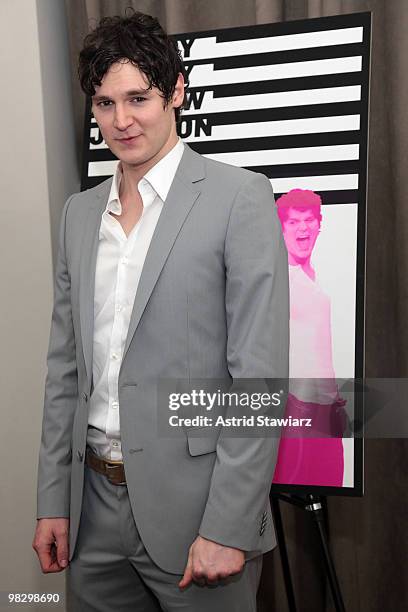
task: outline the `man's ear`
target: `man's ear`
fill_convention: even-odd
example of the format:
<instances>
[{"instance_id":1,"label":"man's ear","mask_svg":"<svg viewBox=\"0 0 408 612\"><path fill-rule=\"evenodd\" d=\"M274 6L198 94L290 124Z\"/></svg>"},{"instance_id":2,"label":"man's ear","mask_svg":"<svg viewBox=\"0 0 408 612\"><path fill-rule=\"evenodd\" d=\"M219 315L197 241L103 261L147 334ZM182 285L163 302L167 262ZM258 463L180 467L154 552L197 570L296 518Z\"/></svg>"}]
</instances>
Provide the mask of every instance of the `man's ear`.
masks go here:
<instances>
[{"instance_id":1,"label":"man's ear","mask_svg":"<svg viewBox=\"0 0 408 612\"><path fill-rule=\"evenodd\" d=\"M183 76L180 72L178 76L178 77L173 94L172 99L172 104L174 108L178 108L182 105L184 98L185 83L184 80Z\"/></svg>"}]
</instances>

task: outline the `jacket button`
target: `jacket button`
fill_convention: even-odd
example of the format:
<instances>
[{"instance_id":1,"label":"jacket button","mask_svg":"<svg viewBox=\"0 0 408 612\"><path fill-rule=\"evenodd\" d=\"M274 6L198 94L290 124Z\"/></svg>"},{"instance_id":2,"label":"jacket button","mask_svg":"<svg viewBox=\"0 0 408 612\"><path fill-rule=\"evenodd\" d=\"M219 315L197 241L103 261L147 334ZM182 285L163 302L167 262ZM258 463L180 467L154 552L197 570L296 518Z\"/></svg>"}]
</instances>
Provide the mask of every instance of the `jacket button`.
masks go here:
<instances>
[{"instance_id":1,"label":"jacket button","mask_svg":"<svg viewBox=\"0 0 408 612\"><path fill-rule=\"evenodd\" d=\"M80 462L84 461L83 460L84 455L83 452L82 452L78 450L77 453L77 457Z\"/></svg>"}]
</instances>

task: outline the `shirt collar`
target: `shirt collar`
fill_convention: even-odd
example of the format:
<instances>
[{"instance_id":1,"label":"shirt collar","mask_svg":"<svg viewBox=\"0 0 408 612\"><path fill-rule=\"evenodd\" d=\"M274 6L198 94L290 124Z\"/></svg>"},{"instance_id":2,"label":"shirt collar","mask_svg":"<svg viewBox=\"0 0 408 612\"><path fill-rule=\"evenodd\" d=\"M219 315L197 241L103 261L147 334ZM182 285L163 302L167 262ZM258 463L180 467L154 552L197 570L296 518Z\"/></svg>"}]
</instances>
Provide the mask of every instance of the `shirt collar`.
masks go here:
<instances>
[{"instance_id":1,"label":"shirt collar","mask_svg":"<svg viewBox=\"0 0 408 612\"><path fill-rule=\"evenodd\" d=\"M120 215L122 211L121 206L119 199L119 189L120 183L122 176L122 171L121 164L120 161L117 165L111 186L106 207L105 212L113 212Z\"/></svg>"},{"instance_id":2,"label":"shirt collar","mask_svg":"<svg viewBox=\"0 0 408 612\"><path fill-rule=\"evenodd\" d=\"M176 145L156 164L147 172L144 178L151 186L159 196L164 203L166 199L169 191L184 151L184 145L180 138L179 138Z\"/></svg>"},{"instance_id":3,"label":"shirt collar","mask_svg":"<svg viewBox=\"0 0 408 612\"><path fill-rule=\"evenodd\" d=\"M139 182L140 191L145 191L151 187L164 203L166 199L184 151L184 145L180 137L175 146L149 170ZM119 162L114 175L109 195L106 210L114 212L116 214L121 214L121 207L119 199L119 189L122 176L122 170L121 163Z\"/></svg>"}]
</instances>

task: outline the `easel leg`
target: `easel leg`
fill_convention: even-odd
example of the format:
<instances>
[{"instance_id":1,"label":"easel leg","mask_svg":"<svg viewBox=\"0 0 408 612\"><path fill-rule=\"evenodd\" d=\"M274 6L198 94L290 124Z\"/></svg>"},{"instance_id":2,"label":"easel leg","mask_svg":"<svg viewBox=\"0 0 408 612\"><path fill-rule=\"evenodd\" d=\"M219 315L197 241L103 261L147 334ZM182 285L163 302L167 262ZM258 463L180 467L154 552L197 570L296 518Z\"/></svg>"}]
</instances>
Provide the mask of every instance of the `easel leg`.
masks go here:
<instances>
[{"instance_id":1,"label":"easel leg","mask_svg":"<svg viewBox=\"0 0 408 612\"><path fill-rule=\"evenodd\" d=\"M335 569L328 543L327 535L324 523L324 516L321 501L319 498L309 494L308 499L308 503L305 507L306 510L312 513L312 516L318 528L325 566L328 579L333 600L335 606L336 612L345 612L345 608Z\"/></svg>"}]
</instances>

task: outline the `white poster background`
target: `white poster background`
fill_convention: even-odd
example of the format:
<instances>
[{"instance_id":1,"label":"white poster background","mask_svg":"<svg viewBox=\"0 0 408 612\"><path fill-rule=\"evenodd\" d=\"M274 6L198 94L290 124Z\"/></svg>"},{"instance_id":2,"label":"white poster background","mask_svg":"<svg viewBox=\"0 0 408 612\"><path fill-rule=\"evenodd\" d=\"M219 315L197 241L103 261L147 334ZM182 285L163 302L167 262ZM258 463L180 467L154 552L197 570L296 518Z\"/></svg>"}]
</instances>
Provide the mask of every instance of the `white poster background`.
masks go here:
<instances>
[{"instance_id":1,"label":"white poster background","mask_svg":"<svg viewBox=\"0 0 408 612\"><path fill-rule=\"evenodd\" d=\"M356 293L357 243L357 204L344 204L340 205L326 205L321 208L322 215L321 230L312 254L312 264L315 269L319 284L329 297L331 301L333 360L335 374L337 378L353 378L355 374L355 327Z\"/></svg>"},{"instance_id":2,"label":"white poster background","mask_svg":"<svg viewBox=\"0 0 408 612\"><path fill-rule=\"evenodd\" d=\"M357 263L357 204L322 205L322 215L321 230L312 255L312 264L315 269L318 281L322 288L330 298L331 302L333 363L336 378L354 378L355 348L356 275ZM346 437L343 441L344 459L344 467L343 486L350 487L354 486L354 441ZM348 414L352 418L353 406L346 406Z\"/></svg>"}]
</instances>

